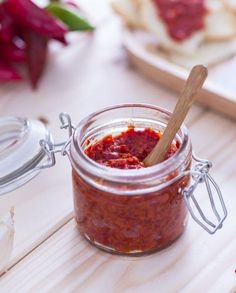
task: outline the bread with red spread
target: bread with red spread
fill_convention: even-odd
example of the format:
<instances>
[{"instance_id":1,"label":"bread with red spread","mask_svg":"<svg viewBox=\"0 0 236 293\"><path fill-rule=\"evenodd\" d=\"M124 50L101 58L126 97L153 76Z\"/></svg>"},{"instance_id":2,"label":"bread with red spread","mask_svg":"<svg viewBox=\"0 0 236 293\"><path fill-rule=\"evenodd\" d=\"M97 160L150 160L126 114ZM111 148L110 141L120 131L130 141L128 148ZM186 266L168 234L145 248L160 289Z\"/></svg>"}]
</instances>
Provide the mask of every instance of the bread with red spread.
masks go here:
<instances>
[{"instance_id":1,"label":"bread with red spread","mask_svg":"<svg viewBox=\"0 0 236 293\"><path fill-rule=\"evenodd\" d=\"M220 59L224 58L230 54L232 54L232 50L235 50L235 44L231 45L230 40L234 41L236 34L236 0L204 0L205 12L201 17L203 17L203 26L196 29L187 37L181 40L177 40L171 36L168 30L168 26L162 18L158 5L155 5L155 0L116 0L115 4L113 4L115 11L123 17L128 25L130 25L134 28L142 28L153 33L157 38L158 46L170 54L174 54L186 56L194 55L198 54L199 49L206 45L208 54L212 53L216 50L216 56ZM191 10L191 2L186 2ZM217 45L220 41L221 43L218 50ZM204 52L200 54L204 55ZM226 46L222 45L225 43Z\"/></svg>"},{"instance_id":2,"label":"bread with red spread","mask_svg":"<svg viewBox=\"0 0 236 293\"><path fill-rule=\"evenodd\" d=\"M153 33L157 36L158 43L160 47L168 51L174 51L179 53L183 53L188 55L193 53L201 43L204 38L204 34L203 30L196 31L190 37L186 39L181 41L177 41L170 36L167 31L166 24L162 21L157 12L157 7L155 7L152 0L140 0L140 14L143 25L147 30Z\"/></svg>"}]
</instances>

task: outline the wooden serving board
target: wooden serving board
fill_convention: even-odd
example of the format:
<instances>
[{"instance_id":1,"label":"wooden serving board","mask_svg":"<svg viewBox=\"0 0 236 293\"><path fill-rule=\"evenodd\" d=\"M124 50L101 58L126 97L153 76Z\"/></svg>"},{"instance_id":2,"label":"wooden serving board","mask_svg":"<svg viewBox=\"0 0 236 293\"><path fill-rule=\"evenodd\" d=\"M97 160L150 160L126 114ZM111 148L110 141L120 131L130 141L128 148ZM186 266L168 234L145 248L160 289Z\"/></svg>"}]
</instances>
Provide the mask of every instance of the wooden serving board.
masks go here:
<instances>
[{"instance_id":1,"label":"wooden serving board","mask_svg":"<svg viewBox=\"0 0 236 293\"><path fill-rule=\"evenodd\" d=\"M140 33L136 31L125 29L123 36L123 42L128 54L130 60L133 65L143 73L154 80L175 91L178 92L182 89L189 72L189 68L184 68L169 61L160 54L154 53L147 49L150 40L143 35L148 33ZM214 66L209 66L209 77L198 97L199 102L207 107L230 117L236 119L236 83L234 79L234 74L236 71L236 56L234 56L221 63Z\"/></svg>"}]
</instances>

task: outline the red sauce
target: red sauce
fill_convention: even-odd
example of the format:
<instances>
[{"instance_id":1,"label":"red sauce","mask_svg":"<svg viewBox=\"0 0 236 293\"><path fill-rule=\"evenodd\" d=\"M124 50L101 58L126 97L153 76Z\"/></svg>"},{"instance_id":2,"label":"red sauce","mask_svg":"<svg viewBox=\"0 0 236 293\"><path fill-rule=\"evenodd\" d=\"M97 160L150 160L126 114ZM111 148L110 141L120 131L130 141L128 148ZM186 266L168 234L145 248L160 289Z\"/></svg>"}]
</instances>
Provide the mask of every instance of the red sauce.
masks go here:
<instances>
[{"instance_id":1,"label":"red sauce","mask_svg":"<svg viewBox=\"0 0 236 293\"><path fill-rule=\"evenodd\" d=\"M184 231L187 212L186 206L183 197L181 193L181 189L187 186L190 178L186 176L174 183L158 191L144 194L128 195L121 195L100 190L86 181L73 169L74 204L75 202L75 215L81 234L92 242L99 246L118 253L128 254L133 253L148 253L162 249L169 245L179 237ZM127 169L139 169L144 167L142 161L153 148L160 138L160 133L150 129L138 130L131 128L117 136L107 136L96 143L88 147L85 152L90 158L101 164L112 168ZM175 154L179 147L178 142L172 145L168 152L166 159ZM120 191L126 189L125 184L114 183ZM166 182L177 175L176 171L172 171L166 179ZM95 180L106 186L106 181L98 178ZM189 166L191 163L191 158L189 158ZM137 191L141 186L136 186Z\"/></svg>"},{"instance_id":2,"label":"red sauce","mask_svg":"<svg viewBox=\"0 0 236 293\"><path fill-rule=\"evenodd\" d=\"M158 9L159 15L167 27L169 35L176 41L183 41L189 37L195 32L204 28L205 24L204 21L207 10L204 4L206 0L152 0Z\"/></svg>"},{"instance_id":3,"label":"red sauce","mask_svg":"<svg viewBox=\"0 0 236 293\"><path fill-rule=\"evenodd\" d=\"M161 134L151 129L140 130L136 130L131 126L128 130L114 137L111 135L107 136L100 141L93 145L88 148L85 152L90 158L99 163L106 166L114 168L125 169L138 169L144 167L143 161L151 151L160 139ZM178 141L176 144L172 144L166 156L166 159L173 155L177 150L179 146Z\"/></svg>"}]
</instances>

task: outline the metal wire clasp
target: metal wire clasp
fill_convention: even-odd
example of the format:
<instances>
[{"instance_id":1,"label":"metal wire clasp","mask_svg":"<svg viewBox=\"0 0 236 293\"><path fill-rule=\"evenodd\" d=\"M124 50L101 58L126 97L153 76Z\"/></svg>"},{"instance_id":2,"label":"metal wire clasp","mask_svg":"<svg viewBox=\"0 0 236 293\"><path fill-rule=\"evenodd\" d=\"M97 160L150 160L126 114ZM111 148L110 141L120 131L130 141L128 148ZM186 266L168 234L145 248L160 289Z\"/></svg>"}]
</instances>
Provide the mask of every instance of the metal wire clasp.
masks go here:
<instances>
[{"instance_id":1,"label":"metal wire clasp","mask_svg":"<svg viewBox=\"0 0 236 293\"><path fill-rule=\"evenodd\" d=\"M72 124L71 118L69 114L65 113L60 113L59 115L59 119L61 124L60 129L64 129L68 130L68 136L69 138L67 140L60 143L54 144L51 135L48 140L42 140L39 142L42 149L46 155L48 159L46 164L44 164L38 168L43 169L48 168L54 166L56 162L55 154L57 153L61 153L62 157L68 154L68 147L70 144L75 127Z\"/></svg>"},{"instance_id":2,"label":"metal wire clasp","mask_svg":"<svg viewBox=\"0 0 236 293\"><path fill-rule=\"evenodd\" d=\"M190 213L193 219L204 229L210 234L214 234L217 230L222 228L223 221L227 218L227 210L219 187L209 173L210 168L212 167L212 163L209 161L200 159L193 155L193 159L195 160L196 164L193 170L190 171L192 179L192 183L188 188L183 189L182 193L187 206ZM210 202L211 208L216 219L215 225L211 220L208 219L198 203L194 194L195 191L199 184L205 184L208 195ZM218 211L216 207L220 205L220 211ZM218 205L216 204L216 200L218 201Z\"/></svg>"}]
</instances>

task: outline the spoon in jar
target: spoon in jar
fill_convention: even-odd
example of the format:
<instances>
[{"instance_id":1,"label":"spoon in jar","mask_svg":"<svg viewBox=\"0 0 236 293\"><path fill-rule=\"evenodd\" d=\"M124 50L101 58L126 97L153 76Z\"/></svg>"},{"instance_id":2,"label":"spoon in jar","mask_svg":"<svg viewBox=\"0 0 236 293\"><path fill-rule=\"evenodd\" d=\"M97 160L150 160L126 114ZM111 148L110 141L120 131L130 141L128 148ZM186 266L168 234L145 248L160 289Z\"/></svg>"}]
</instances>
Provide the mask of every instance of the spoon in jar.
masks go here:
<instances>
[{"instance_id":1,"label":"spoon in jar","mask_svg":"<svg viewBox=\"0 0 236 293\"><path fill-rule=\"evenodd\" d=\"M208 73L207 68L202 65L197 65L193 67L189 75L184 88L176 105L173 113L164 131L164 132L159 141L149 155L145 158L143 162L146 167L155 165L162 162L165 158L165 156L170 146L182 124L187 115L197 96L198 91L202 88L204 82L207 77Z\"/></svg>"}]
</instances>

